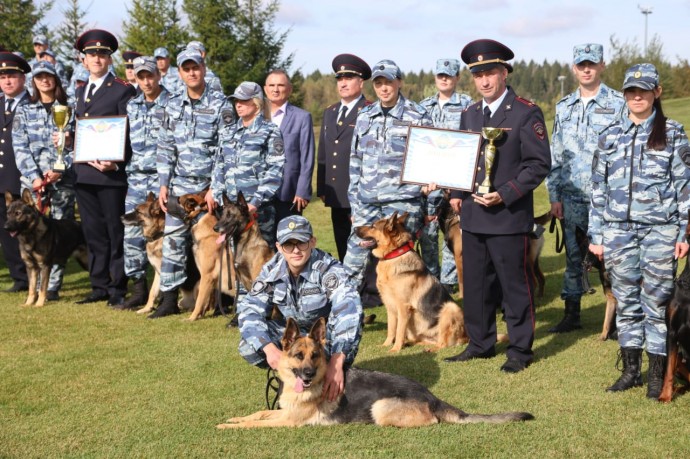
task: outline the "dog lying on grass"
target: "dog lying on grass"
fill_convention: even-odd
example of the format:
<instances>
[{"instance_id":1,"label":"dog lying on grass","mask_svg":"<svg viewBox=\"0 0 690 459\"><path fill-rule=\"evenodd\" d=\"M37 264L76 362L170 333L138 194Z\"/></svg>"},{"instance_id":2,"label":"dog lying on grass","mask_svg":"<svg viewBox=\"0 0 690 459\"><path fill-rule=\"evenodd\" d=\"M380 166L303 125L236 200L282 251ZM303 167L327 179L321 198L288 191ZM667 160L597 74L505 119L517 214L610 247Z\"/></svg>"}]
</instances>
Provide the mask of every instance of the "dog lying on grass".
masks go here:
<instances>
[{"instance_id":1,"label":"dog lying on grass","mask_svg":"<svg viewBox=\"0 0 690 459\"><path fill-rule=\"evenodd\" d=\"M282 341L283 351L278 370L283 386L279 401L281 409L260 411L248 416L232 418L216 427L223 429L270 427L297 427L307 425L326 425L352 423L364 423L382 426L415 427L431 425L443 422L460 424L481 422L494 423L531 420L534 416L525 412L515 412L487 415L469 414L439 399L420 383L401 376L353 367L346 372L345 392L332 402L327 401L322 393L327 364L324 348L326 332L325 320L321 318L316 322L307 337L301 337L297 323L289 317Z\"/></svg>"}]
</instances>

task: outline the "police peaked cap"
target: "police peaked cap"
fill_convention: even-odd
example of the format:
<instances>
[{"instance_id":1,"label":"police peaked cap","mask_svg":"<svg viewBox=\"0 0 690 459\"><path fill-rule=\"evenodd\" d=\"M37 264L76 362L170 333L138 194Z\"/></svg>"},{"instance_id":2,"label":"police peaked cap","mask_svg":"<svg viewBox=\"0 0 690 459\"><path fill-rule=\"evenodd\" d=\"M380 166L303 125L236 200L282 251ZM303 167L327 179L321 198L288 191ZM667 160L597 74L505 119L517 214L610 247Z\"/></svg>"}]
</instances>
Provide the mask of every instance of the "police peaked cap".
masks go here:
<instances>
[{"instance_id":1,"label":"police peaked cap","mask_svg":"<svg viewBox=\"0 0 690 459\"><path fill-rule=\"evenodd\" d=\"M125 51L121 53L123 54L122 55L126 65L133 65L133 61L138 57L142 56L142 54L135 51Z\"/></svg>"},{"instance_id":2,"label":"police peaked cap","mask_svg":"<svg viewBox=\"0 0 690 459\"><path fill-rule=\"evenodd\" d=\"M9 52L0 52L0 73L13 73L17 72L25 74L31 72L31 68L28 63L25 59L13 53Z\"/></svg>"},{"instance_id":3,"label":"police peaked cap","mask_svg":"<svg viewBox=\"0 0 690 459\"><path fill-rule=\"evenodd\" d=\"M75 48L79 51L86 54L92 52L105 52L112 55L118 48L118 41L114 35L107 31L99 29L93 29L85 32L78 38L75 44Z\"/></svg>"},{"instance_id":4,"label":"police peaked cap","mask_svg":"<svg viewBox=\"0 0 690 459\"><path fill-rule=\"evenodd\" d=\"M350 54L340 54L333 59L332 63L332 67L336 75L336 79L342 76L352 76L352 75L360 77L364 80L368 80L371 76L372 72L370 66L362 59L357 56Z\"/></svg>"},{"instance_id":5,"label":"police peaked cap","mask_svg":"<svg viewBox=\"0 0 690 459\"><path fill-rule=\"evenodd\" d=\"M472 73L476 73L489 70L502 64L509 72L513 72L513 68L507 61L514 59L514 53L506 46L499 42L489 39L480 39L468 43L463 49L461 53L461 59L465 62Z\"/></svg>"}]
</instances>

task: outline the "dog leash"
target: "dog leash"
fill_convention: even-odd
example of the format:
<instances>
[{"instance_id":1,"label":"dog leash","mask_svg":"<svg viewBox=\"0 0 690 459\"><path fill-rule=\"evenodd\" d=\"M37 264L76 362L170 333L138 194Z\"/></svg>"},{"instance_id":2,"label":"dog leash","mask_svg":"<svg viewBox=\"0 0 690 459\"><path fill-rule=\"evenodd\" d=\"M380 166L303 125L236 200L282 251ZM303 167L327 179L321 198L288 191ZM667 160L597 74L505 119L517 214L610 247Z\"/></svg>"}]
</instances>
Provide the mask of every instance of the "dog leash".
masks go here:
<instances>
[{"instance_id":1,"label":"dog leash","mask_svg":"<svg viewBox=\"0 0 690 459\"><path fill-rule=\"evenodd\" d=\"M50 193L46 191L46 187L49 183L47 179L43 179L41 183L38 187L33 189L33 190L36 195L36 205L38 210L42 215L46 215L50 207Z\"/></svg>"},{"instance_id":2,"label":"dog leash","mask_svg":"<svg viewBox=\"0 0 690 459\"><path fill-rule=\"evenodd\" d=\"M565 243L565 237L563 237L561 241L560 233L564 234L563 223L561 219L556 218L552 218L549 229L549 233L553 233L556 232L556 247L555 249L557 253L562 253ZM561 231L559 233L556 221L560 222Z\"/></svg>"},{"instance_id":3,"label":"dog leash","mask_svg":"<svg viewBox=\"0 0 690 459\"><path fill-rule=\"evenodd\" d=\"M278 402L281 392L282 382L277 374L276 370L269 367L267 373L267 379L265 391L265 397L267 409L274 410L277 402ZM275 392L272 402L269 398L271 389Z\"/></svg>"}]
</instances>

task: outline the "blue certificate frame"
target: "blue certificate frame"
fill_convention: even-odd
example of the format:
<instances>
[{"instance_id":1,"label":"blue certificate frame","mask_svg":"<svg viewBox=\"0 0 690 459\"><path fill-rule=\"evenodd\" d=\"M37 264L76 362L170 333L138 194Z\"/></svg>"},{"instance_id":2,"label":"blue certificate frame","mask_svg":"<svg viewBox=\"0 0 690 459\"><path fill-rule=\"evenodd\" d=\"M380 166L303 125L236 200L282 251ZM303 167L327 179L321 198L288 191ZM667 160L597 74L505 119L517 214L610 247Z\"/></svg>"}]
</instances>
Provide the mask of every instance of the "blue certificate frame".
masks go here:
<instances>
[{"instance_id":1,"label":"blue certificate frame","mask_svg":"<svg viewBox=\"0 0 690 459\"><path fill-rule=\"evenodd\" d=\"M475 182L482 139L481 133L417 126L410 126L408 134L401 178L401 183L426 185L432 182L443 188L472 192L475 188Z\"/></svg>"},{"instance_id":2,"label":"blue certificate frame","mask_svg":"<svg viewBox=\"0 0 690 459\"><path fill-rule=\"evenodd\" d=\"M127 115L119 116L77 118L75 132L74 163L84 163L97 160L104 161L121 162L125 160L125 150L127 130Z\"/></svg>"}]
</instances>

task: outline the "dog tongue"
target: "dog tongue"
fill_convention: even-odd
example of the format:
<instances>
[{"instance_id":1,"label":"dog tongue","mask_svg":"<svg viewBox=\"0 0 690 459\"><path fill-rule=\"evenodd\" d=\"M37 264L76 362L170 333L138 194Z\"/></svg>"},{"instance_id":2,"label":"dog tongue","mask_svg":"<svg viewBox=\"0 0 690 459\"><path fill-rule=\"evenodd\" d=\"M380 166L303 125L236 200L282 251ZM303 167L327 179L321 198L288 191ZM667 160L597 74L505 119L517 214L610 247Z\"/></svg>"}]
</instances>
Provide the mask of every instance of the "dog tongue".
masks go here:
<instances>
[{"instance_id":1,"label":"dog tongue","mask_svg":"<svg viewBox=\"0 0 690 459\"><path fill-rule=\"evenodd\" d=\"M294 390L297 393L301 393L304 391L304 387L303 382L301 378L296 378L296 380Z\"/></svg>"},{"instance_id":2,"label":"dog tongue","mask_svg":"<svg viewBox=\"0 0 690 459\"><path fill-rule=\"evenodd\" d=\"M226 234L220 234L216 240L216 244L219 245L224 243L226 238Z\"/></svg>"},{"instance_id":3,"label":"dog tongue","mask_svg":"<svg viewBox=\"0 0 690 459\"><path fill-rule=\"evenodd\" d=\"M12 237L16 237L17 233L16 231L11 231L13 232L9 232L10 236Z\"/></svg>"}]
</instances>

